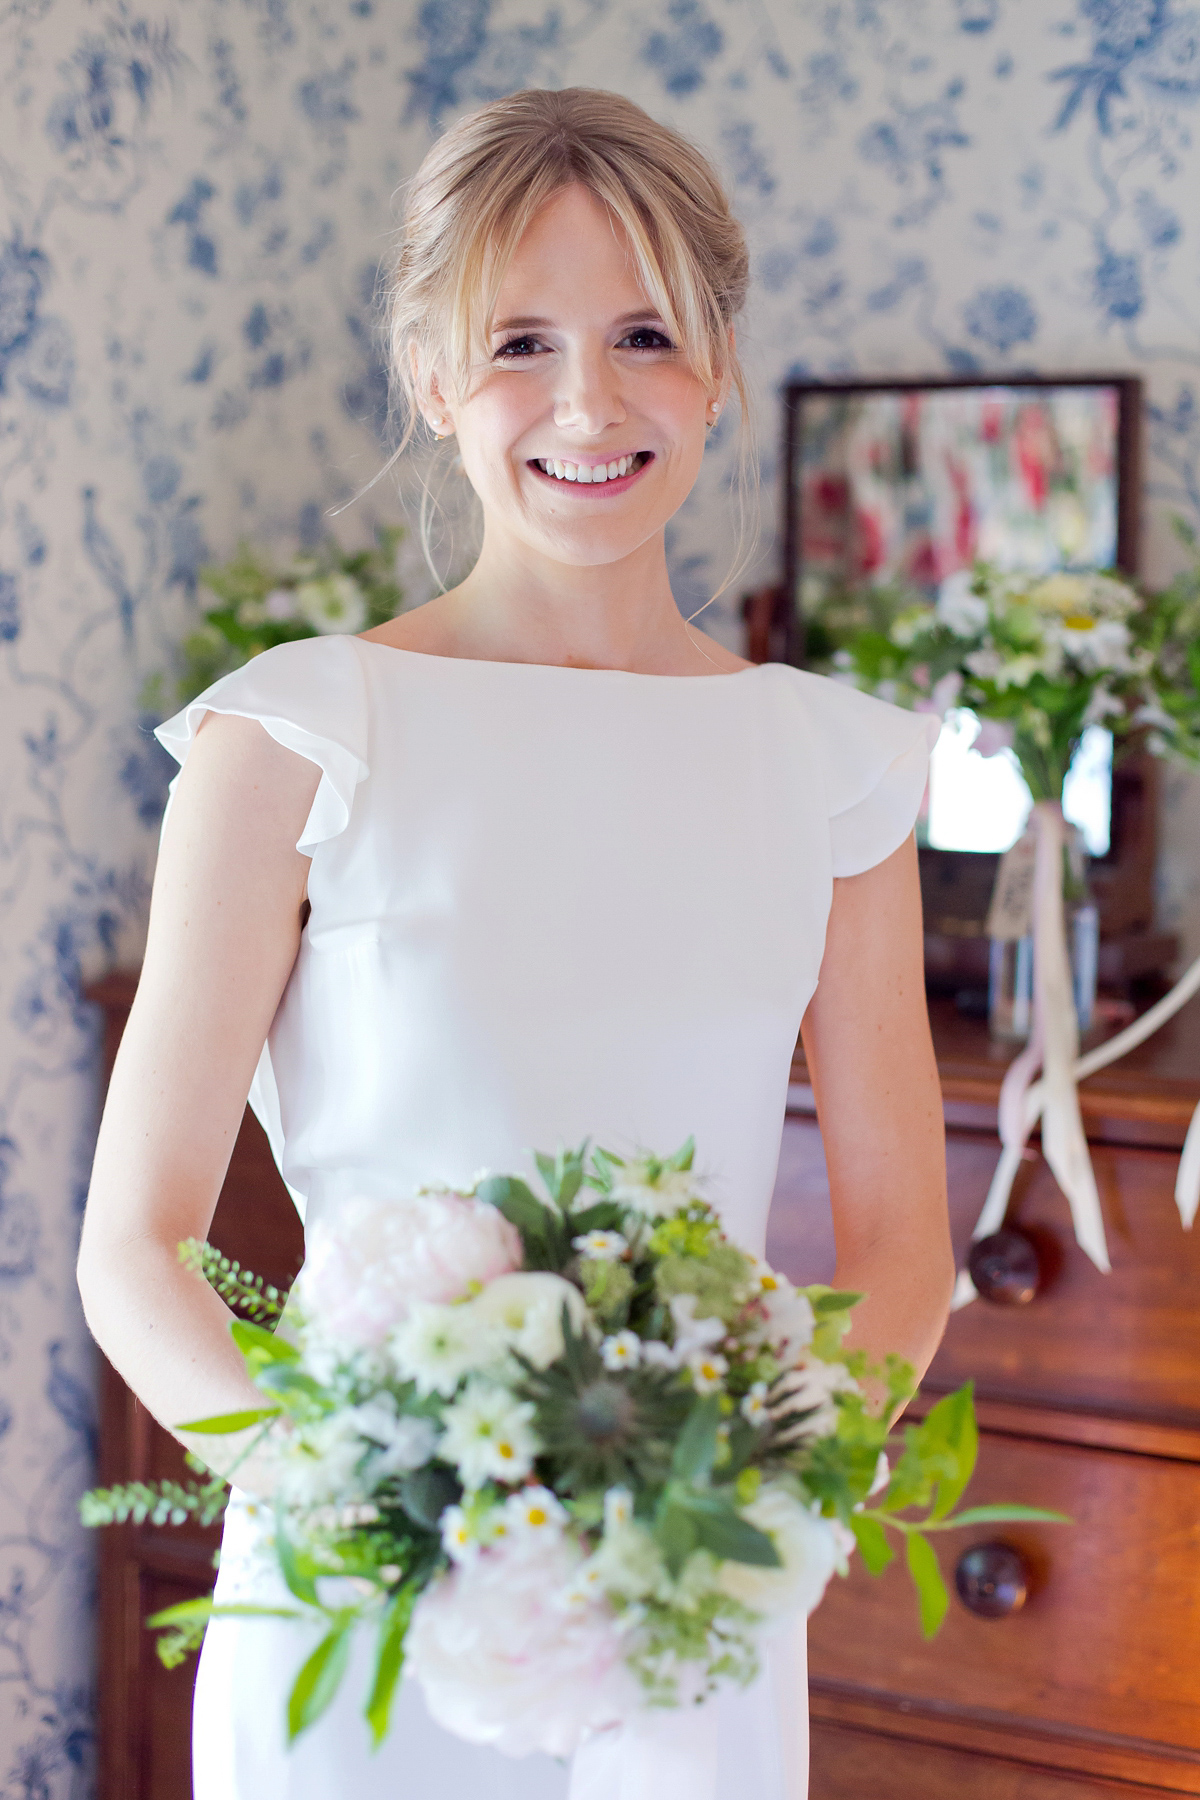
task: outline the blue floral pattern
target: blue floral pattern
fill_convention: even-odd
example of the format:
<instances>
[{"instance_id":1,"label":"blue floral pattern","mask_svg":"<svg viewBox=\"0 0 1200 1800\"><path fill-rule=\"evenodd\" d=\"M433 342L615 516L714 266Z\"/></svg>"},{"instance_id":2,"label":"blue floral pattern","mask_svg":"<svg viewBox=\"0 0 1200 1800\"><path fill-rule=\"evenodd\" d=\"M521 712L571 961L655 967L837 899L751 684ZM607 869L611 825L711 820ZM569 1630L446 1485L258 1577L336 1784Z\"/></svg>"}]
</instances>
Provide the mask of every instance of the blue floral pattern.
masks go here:
<instances>
[{"instance_id":1,"label":"blue floral pattern","mask_svg":"<svg viewBox=\"0 0 1200 1800\"><path fill-rule=\"evenodd\" d=\"M755 288L744 334L759 401L767 518L759 569L771 572L777 386L788 374L1136 369L1147 379L1148 574L1170 572L1172 512L1200 525L1200 305L1191 271L1200 162L1200 11L1181 0L1054 0L1034 11L1014 0L643 0L154 0L14 0L0 20L0 110L13 127L0 174L0 716L6 776L0 799L0 1800L83 1800L92 1792L88 1550L74 1521L95 1437L91 1360L71 1272L96 1116L98 1024L80 993L85 977L138 956L167 767L142 712L142 689L194 612L197 568L247 534L282 549L315 542L380 465L388 388L371 306L396 191L439 130L464 109L526 84L616 86L708 148L724 171L751 239ZM723 579L734 534L728 487L737 434L722 420L695 493L670 528L670 552L681 604L693 611ZM1200 948L1198 784L1173 781L1164 826L1163 915ZM343 539L366 538L399 504L382 482L335 522ZM751 571L703 617L734 642L736 595ZM410 543L403 577L417 594L426 580Z\"/></svg>"}]
</instances>

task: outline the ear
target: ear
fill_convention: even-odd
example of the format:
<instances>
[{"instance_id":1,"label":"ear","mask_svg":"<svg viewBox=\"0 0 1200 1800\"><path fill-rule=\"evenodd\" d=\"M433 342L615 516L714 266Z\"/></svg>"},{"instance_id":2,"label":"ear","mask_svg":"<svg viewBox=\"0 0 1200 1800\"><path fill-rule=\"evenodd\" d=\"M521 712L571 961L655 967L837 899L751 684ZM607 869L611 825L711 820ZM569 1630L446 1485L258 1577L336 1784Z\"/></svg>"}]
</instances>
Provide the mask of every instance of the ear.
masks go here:
<instances>
[{"instance_id":1,"label":"ear","mask_svg":"<svg viewBox=\"0 0 1200 1800\"><path fill-rule=\"evenodd\" d=\"M410 340L408 348L414 395L414 404L432 433L438 437L452 436L455 426L452 409L444 397L438 383L436 370L422 370L416 342Z\"/></svg>"},{"instance_id":2,"label":"ear","mask_svg":"<svg viewBox=\"0 0 1200 1800\"><path fill-rule=\"evenodd\" d=\"M732 323L728 328L728 338L729 352L718 387L710 403L708 417L710 424L714 424L726 405L732 384L732 362L736 354L736 334Z\"/></svg>"}]
</instances>

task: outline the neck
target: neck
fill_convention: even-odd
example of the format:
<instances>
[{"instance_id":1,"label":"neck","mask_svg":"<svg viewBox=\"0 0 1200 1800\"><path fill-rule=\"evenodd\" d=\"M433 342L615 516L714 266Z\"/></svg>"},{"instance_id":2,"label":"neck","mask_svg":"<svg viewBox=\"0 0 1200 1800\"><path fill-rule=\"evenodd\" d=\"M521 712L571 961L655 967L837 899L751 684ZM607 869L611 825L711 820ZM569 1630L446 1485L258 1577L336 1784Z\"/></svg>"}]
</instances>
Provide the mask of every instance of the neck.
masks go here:
<instances>
[{"instance_id":1,"label":"neck","mask_svg":"<svg viewBox=\"0 0 1200 1800\"><path fill-rule=\"evenodd\" d=\"M553 561L486 530L479 560L465 581L434 604L443 608L459 655L499 661L530 661L568 666L623 669L649 673L687 672L710 661L699 634L686 627L671 592L662 533L616 563L583 568Z\"/></svg>"}]
</instances>

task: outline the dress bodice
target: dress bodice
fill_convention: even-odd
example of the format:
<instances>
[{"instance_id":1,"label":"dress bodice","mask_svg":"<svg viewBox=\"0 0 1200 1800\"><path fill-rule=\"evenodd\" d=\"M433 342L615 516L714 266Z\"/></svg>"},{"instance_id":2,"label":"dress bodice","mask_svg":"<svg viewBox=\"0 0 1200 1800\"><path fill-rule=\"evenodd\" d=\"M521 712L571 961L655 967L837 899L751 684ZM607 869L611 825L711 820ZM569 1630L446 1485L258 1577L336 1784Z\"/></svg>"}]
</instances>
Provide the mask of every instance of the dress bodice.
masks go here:
<instances>
[{"instance_id":1,"label":"dress bodice","mask_svg":"<svg viewBox=\"0 0 1200 1800\"><path fill-rule=\"evenodd\" d=\"M608 1149L670 1152L694 1132L700 1168L734 1235L761 1252L776 1168L791 1053L819 972L834 877L857 873L892 852L911 829L924 784L930 721L885 705L848 687L780 664L698 678L441 658L341 636L272 649L215 685L158 733L181 761L206 709L258 718L277 740L320 765L323 776L298 846L311 856L309 920L250 1095L297 1203L311 1215L351 1192L403 1192L428 1181L467 1182L483 1167L528 1172L531 1151L593 1139Z\"/></svg>"}]
</instances>

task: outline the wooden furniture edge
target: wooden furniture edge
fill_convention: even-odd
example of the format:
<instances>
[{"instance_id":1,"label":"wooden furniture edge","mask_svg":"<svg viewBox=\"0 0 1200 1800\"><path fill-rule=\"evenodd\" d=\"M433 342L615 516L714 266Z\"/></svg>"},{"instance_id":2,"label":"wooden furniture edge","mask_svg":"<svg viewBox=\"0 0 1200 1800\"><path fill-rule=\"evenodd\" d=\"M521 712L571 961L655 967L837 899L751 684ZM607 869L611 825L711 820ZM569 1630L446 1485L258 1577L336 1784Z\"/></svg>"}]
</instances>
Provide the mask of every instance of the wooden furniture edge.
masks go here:
<instances>
[{"instance_id":1,"label":"wooden furniture edge","mask_svg":"<svg viewBox=\"0 0 1200 1800\"><path fill-rule=\"evenodd\" d=\"M812 1676L809 1684L811 1717L816 1721L857 1727L871 1734L922 1742L1076 1774L1145 1783L1168 1792L1200 1795L1200 1752L1105 1732L967 1706L854 1687L834 1679Z\"/></svg>"}]
</instances>

